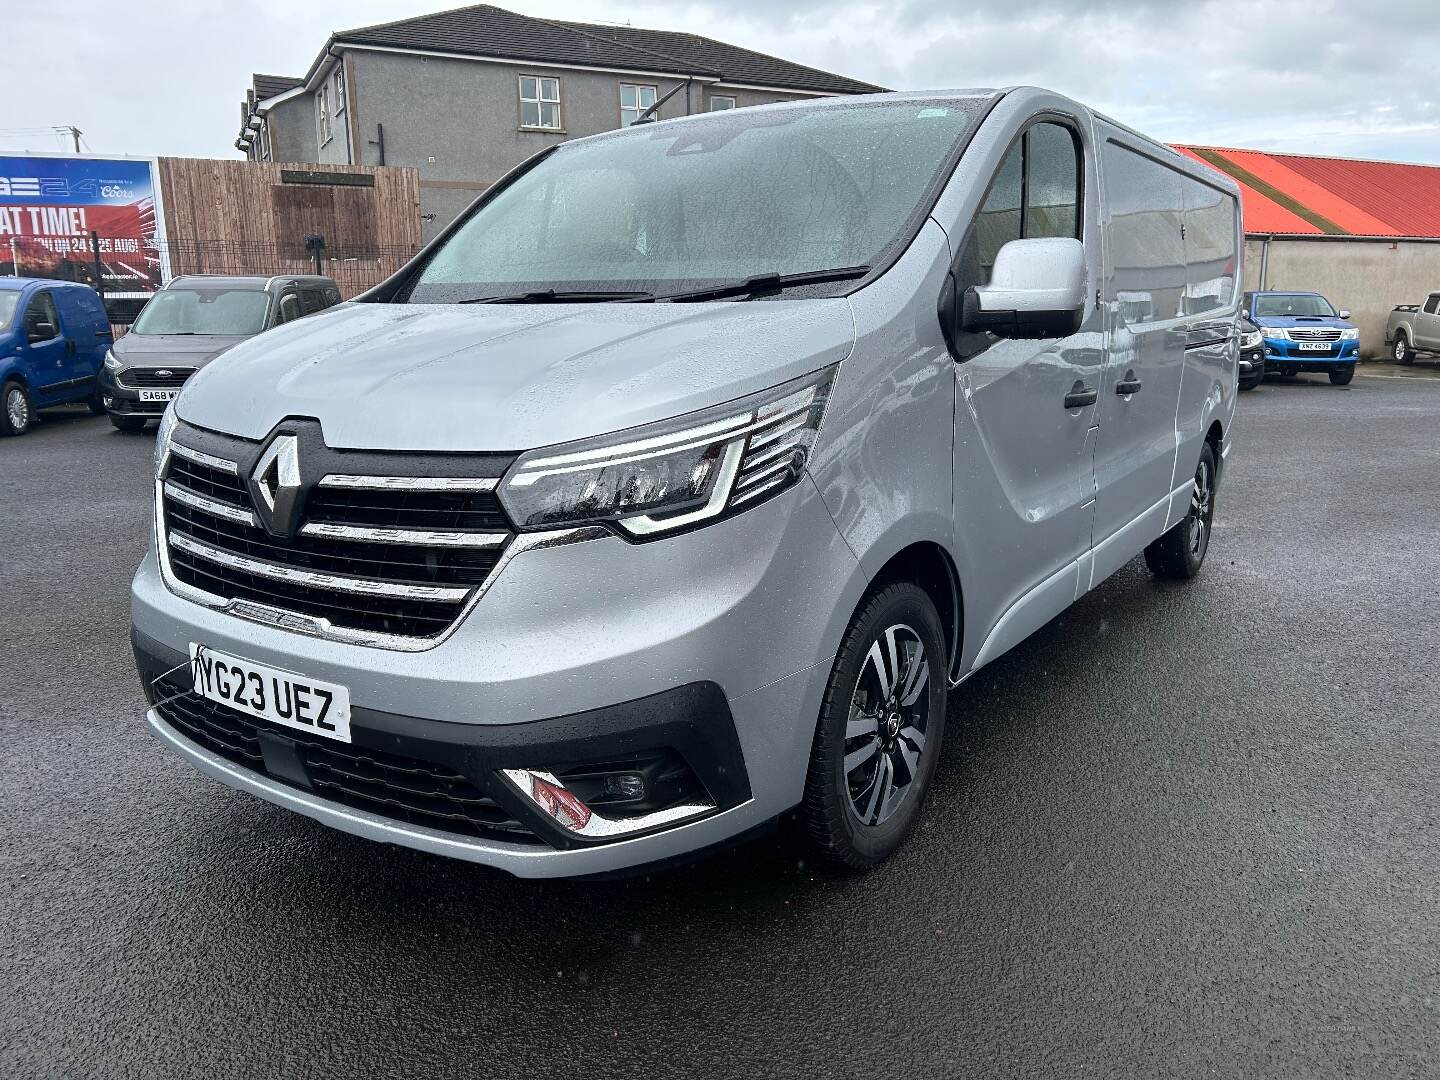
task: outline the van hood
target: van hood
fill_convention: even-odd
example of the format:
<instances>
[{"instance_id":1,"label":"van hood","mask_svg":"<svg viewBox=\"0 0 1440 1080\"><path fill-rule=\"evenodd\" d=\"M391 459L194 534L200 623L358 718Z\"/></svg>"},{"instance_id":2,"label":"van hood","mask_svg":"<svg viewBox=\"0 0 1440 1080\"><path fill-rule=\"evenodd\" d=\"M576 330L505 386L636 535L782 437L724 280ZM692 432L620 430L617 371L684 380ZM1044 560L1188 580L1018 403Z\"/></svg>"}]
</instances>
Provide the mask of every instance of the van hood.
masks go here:
<instances>
[{"instance_id":1,"label":"van hood","mask_svg":"<svg viewBox=\"0 0 1440 1080\"><path fill-rule=\"evenodd\" d=\"M125 365L146 367L172 365L179 367L199 367L248 338L243 336L193 335L139 335L127 333L115 342L111 350Z\"/></svg>"},{"instance_id":2,"label":"van hood","mask_svg":"<svg viewBox=\"0 0 1440 1080\"><path fill-rule=\"evenodd\" d=\"M690 304L442 305L352 304L290 323L235 346L188 382L176 402L177 416L191 424L258 441L287 416L319 419L328 445L336 448L450 451L517 451L601 434L675 416L766 388L843 359L854 343L853 319L847 299L821 299Z\"/></svg>"},{"instance_id":3,"label":"van hood","mask_svg":"<svg viewBox=\"0 0 1440 1080\"><path fill-rule=\"evenodd\" d=\"M1335 328L1353 328L1353 323L1334 316L1329 317L1313 316L1254 316L1252 320L1262 328L1289 329L1299 327Z\"/></svg>"}]
</instances>

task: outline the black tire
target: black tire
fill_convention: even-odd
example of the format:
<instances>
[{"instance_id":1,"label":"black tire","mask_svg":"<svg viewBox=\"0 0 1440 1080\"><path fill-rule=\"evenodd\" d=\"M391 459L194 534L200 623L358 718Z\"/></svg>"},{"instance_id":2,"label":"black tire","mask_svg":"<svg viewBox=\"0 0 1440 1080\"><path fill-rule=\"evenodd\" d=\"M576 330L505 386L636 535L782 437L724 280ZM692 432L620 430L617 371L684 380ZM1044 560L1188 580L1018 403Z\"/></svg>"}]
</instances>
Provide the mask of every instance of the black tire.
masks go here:
<instances>
[{"instance_id":1,"label":"black tire","mask_svg":"<svg viewBox=\"0 0 1440 1080\"><path fill-rule=\"evenodd\" d=\"M1404 331L1400 331L1395 334L1395 339L1392 345L1392 356L1397 364L1406 365L1413 363L1415 354Z\"/></svg>"},{"instance_id":2,"label":"black tire","mask_svg":"<svg viewBox=\"0 0 1440 1080\"><path fill-rule=\"evenodd\" d=\"M896 583L869 597L853 618L835 660L821 708L807 776L802 814L812 848L825 860L851 871L868 870L892 855L912 829L936 768L943 740L947 689L944 635L936 608L924 590L911 583Z\"/></svg>"},{"instance_id":3,"label":"black tire","mask_svg":"<svg viewBox=\"0 0 1440 1080\"><path fill-rule=\"evenodd\" d=\"M111 414L109 418L112 425L121 432L132 434L142 432L146 426L147 418L143 417L124 416Z\"/></svg>"},{"instance_id":4,"label":"black tire","mask_svg":"<svg viewBox=\"0 0 1440 1080\"><path fill-rule=\"evenodd\" d=\"M1241 391L1251 391L1257 388L1263 382L1264 376L1262 373L1251 378L1239 381L1238 388Z\"/></svg>"},{"instance_id":5,"label":"black tire","mask_svg":"<svg viewBox=\"0 0 1440 1080\"><path fill-rule=\"evenodd\" d=\"M1185 518L1148 546L1144 553L1147 566L1158 577L1177 580L1188 580L1198 575L1208 549L1214 512L1217 469L1216 457L1208 441L1202 449L1196 471L1190 506Z\"/></svg>"},{"instance_id":6,"label":"black tire","mask_svg":"<svg viewBox=\"0 0 1440 1080\"><path fill-rule=\"evenodd\" d=\"M24 434L34 424L34 410L28 390L19 380L12 379L5 382L0 392L0 435L15 436Z\"/></svg>"},{"instance_id":7,"label":"black tire","mask_svg":"<svg viewBox=\"0 0 1440 1080\"><path fill-rule=\"evenodd\" d=\"M92 414L98 416L107 414L102 399L102 392L98 377L92 393L88 399L87 404Z\"/></svg>"},{"instance_id":8,"label":"black tire","mask_svg":"<svg viewBox=\"0 0 1440 1080\"><path fill-rule=\"evenodd\" d=\"M1353 379L1355 372L1355 367L1353 363L1342 367L1332 369L1328 372L1328 376L1331 383L1338 386L1348 385Z\"/></svg>"}]
</instances>

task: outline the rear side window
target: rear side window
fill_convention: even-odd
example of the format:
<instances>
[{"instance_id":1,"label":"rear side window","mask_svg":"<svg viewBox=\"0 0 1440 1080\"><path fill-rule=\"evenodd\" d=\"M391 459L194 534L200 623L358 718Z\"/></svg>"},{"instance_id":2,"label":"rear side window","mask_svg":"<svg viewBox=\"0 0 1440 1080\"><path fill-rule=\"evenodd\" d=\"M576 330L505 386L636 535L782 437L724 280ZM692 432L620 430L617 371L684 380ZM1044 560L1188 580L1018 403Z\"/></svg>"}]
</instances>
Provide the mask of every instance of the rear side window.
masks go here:
<instances>
[{"instance_id":1,"label":"rear side window","mask_svg":"<svg viewBox=\"0 0 1440 1080\"><path fill-rule=\"evenodd\" d=\"M1104 183L1108 204L1108 229L1112 268L1110 295L1116 303L1120 319L1128 325L1171 319L1182 313L1182 300L1187 288L1186 252L1181 229L1184 207L1183 176L1178 171L1112 140L1104 146Z\"/></svg>"},{"instance_id":2,"label":"rear side window","mask_svg":"<svg viewBox=\"0 0 1440 1080\"><path fill-rule=\"evenodd\" d=\"M1432 294L1427 299L1424 306L1424 313L1436 314L1440 310L1440 294Z\"/></svg>"},{"instance_id":3,"label":"rear side window","mask_svg":"<svg viewBox=\"0 0 1440 1080\"><path fill-rule=\"evenodd\" d=\"M1187 265L1187 277L1184 308L1186 314L1197 314L1227 307L1235 296L1237 257L1236 205L1231 195L1185 176L1184 242Z\"/></svg>"},{"instance_id":4,"label":"rear side window","mask_svg":"<svg viewBox=\"0 0 1440 1080\"><path fill-rule=\"evenodd\" d=\"M1039 123L1030 127L1012 146L997 173L976 220L981 285L989 282L999 249L1015 238L1080 237L1080 155L1076 138L1068 128L1054 123Z\"/></svg>"}]
</instances>

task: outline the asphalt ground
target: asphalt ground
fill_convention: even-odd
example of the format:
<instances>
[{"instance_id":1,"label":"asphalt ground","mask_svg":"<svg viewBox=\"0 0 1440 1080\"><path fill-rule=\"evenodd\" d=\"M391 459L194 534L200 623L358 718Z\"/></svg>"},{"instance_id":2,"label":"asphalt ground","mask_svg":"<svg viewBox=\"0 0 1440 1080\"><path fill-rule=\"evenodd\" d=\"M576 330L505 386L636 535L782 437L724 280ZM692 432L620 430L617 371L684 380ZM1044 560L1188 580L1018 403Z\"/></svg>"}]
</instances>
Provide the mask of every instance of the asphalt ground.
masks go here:
<instances>
[{"instance_id":1,"label":"asphalt ground","mask_svg":"<svg viewBox=\"0 0 1440 1080\"><path fill-rule=\"evenodd\" d=\"M82 414L49 419L29 436L0 443L0 629L0 1077L552 1077L1433 1077L1440 1074L1440 561L1440 381L1360 377L1345 389L1308 375L1243 394L1209 559L1199 581L1162 586L1136 562L955 692L938 780L910 845L877 873L850 879L807 865L786 841L770 837L680 870L621 882L537 883L344 835L205 780L148 736L127 643L127 581L146 544L151 443Z\"/></svg>"}]
</instances>

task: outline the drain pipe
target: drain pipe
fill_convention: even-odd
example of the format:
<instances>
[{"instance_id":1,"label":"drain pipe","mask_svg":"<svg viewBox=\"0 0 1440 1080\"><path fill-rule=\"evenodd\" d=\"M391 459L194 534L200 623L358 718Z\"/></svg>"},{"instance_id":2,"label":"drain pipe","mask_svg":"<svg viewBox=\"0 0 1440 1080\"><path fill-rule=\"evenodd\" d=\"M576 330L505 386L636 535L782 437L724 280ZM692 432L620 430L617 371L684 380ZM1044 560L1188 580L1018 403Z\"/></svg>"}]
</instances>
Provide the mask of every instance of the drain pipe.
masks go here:
<instances>
[{"instance_id":1,"label":"drain pipe","mask_svg":"<svg viewBox=\"0 0 1440 1080\"><path fill-rule=\"evenodd\" d=\"M1274 236L1266 236L1262 241L1261 260L1259 276L1259 291L1266 291L1268 288L1268 261L1271 241Z\"/></svg>"}]
</instances>

